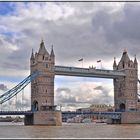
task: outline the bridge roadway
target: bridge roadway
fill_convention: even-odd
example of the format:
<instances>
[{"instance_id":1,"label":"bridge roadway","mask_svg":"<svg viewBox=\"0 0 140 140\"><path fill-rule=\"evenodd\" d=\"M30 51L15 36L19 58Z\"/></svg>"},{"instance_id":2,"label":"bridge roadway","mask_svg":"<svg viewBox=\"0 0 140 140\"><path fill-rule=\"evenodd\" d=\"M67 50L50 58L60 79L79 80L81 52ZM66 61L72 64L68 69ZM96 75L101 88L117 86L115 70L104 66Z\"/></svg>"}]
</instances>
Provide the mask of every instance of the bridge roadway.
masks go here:
<instances>
[{"instance_id":1,"label":"bridge roadway","mask_svg":"<svg viewBox=\"0 0 140 140\"><path fill-rule=\"evenodd\" d=\"M65 117L73 117L77 115L89 115L102 116L106 116L108 118L117 119L121 119L121 112L73 112L65 111L67 112L62 112L62 116Z\"/></svg>"},{"instance_id":2,"label":"bridge roadway","mask_svg":"<svg viewBox=\"0 0 140 140\"><path fill-rule=\"evenodd\" d=\"M0 115L32 115L34 113L31 111L0 111Z\"/></svg>"},{"instance_id":3,"label":"bridge roadway","mask_svg":"<svg viewBox=\"0 0 140 140\"><path fill-rule=\"evenodd\" d=\"M125 73L123 71L113 70L105 70L101 69L89 68L83 68L75 67L59 66L55 66L54 72L55 70L55 75L71 76L87 77L93 77L104 78L108 78L112 79L120 77L125 77Z\"/></svg>"},{"instance_id":4,"label":"bridge roadway","mask_svg":"<svg viewBox=\"0 0 140 140\"><path fill-rule=\"evenodd\" d=\"M77 115L94 115L105 116L109 118L116 119L120 119L121 117L121 112L75 112L71 111L73 112L69 111L64 111L66 112L62 112L62 116L63 118L68 117L73 117ZM0 115L31 115L34 113L31 111L0 111Z\"/></svg>"}]
</instances>

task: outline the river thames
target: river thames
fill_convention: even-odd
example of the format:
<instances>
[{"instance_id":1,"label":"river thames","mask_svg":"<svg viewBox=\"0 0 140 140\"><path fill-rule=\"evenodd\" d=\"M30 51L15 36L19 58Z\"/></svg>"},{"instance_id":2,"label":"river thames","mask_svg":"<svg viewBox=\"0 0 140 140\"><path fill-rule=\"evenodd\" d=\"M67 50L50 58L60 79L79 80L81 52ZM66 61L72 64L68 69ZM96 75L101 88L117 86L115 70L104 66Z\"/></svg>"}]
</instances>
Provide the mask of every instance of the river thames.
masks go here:
<instances>
[{"instance_id":1,"label":"river thames","mask_svg":"<svg viewBox=\"0 0 140 140\"><path fill-rule=\"evenodd\" d=\"M135 124L117 125L111 125L99 123L63 123L63 125L61 126L24 126L23 123L7 123L3 122L5 123L0 123L0 138L58 138L56 139L61 138L140 138L140 124L134 125Z\"/></svg>"}]
</instances>

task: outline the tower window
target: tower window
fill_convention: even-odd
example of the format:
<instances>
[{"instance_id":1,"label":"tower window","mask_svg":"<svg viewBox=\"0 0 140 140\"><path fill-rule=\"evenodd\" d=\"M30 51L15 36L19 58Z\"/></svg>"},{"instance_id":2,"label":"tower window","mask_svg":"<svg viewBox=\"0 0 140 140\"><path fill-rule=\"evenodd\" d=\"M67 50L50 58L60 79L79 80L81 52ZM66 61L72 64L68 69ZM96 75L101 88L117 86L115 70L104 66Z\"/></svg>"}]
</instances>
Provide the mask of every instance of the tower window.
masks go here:
<instances>
[{"instance_id":1,"label":"tower window","mask_svg":"<svg viewBox=\"0 0 140 140\"><path fill-rule=\"evenodd\" d=\"M123 63L123 69L124 67L124 61Z\"/></svg>"},{"instance_id":2,"label":"tower window","mask_svg":"<svg viewBox=\"0 0 140 140\"><path fill-rule=\"evenodd\" d=\"M46 68L48 68L48 64L46 64Z\"/></svg>"},{"instance_id":3,"label":"tower window","mask_svg":"<svg viewBox=\"0 0 140 140\"><path fill-rule=\"evenodd\" d=\"M44 58L44 54L42 58L44 61L45 56Z\"/></svg>"}]
</instances>

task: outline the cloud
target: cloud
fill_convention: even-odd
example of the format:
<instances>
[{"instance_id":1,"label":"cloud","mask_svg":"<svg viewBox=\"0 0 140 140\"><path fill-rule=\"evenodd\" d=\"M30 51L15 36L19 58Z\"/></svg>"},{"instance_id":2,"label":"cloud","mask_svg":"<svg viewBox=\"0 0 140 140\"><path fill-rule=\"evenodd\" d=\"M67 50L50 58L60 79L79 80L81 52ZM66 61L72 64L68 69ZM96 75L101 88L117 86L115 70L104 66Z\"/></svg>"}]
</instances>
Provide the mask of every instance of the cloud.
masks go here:
<instances>
[{"instance_id":1,"label":"cloud","mask_svg":"<svg viewBox=\"0 0 140 140\"><path fill-rule=\"evenodd\" d=\"M86 4L81 3L76 5L68 3L59 3L61 4L53 3L25 3L27 4L21 3L17 3L15 6L15 12L17 13L10 16L8 18L9 23L6 16L1 16L1 25L3 28L3 32L8 32L12 34L12 38L7 36L6 34L2 34L5 42L13 45L9 48L12 49L17 48L7 55L8 57L4 59L4 63L2 60L2 67L6 68L17 69L21 70L24 69L29 69L29 59L32 47L36 51L38 50L40 41L42 36L45 40L47 49L50 49L51 44L54 44L55 51L57 58L57 64L64 64L68 62L70 66L71 64L78 65L74 62L77 60L83 55L89 59L87 54L91 53L92 48L91 45L95 43L95 48L98 44L96 43L98 38L91 31L89 23L90 23L90 17L92 12L91 8L94 7L93 3L84 5ZM90 16L86 16L86 18L82 18L83 16L89 14ZM66 51L71 47L71 51ZM82 42L77 41L82 39ZM4 46L8 46L5 43ZM62 59L66 57L66 60ZM82 7L82 12L80 7ZM30 40L34 40L33 42Z\"/></svg>"},{"instance_id":2,"label":"cloud","mask_svg":"<svg viewBox=\"0 0 140 140\"><path fill-rule=\"evenodd\" d=\"M57 100L60 102L65 103L75 103L76 101L75 97L71 94L71 90L68 88L58 88L56 91L57 96Z\"/></svg>"},{"instance_id":3,"label":"cloud","mask_svg":"<svg viewBox=\"0 0 140 140\"><path fill-rule=\"evenodd\" d=\"M139 17L139 9L140 5L139 4L125 3L122 8L121 10L116 13L110 13L107 11L101 10L98 12L96 14L92 19L93 29L94 32L100 33L100 35L105 37L106 42L106 46L104 46L104 50L107 49L108 53L110 53L118 55L122 49L127 48L127 49L133 57L135 53L136 55L139 50L138 44L139 45L140 32L136 29L140 28L140 21L138 17ZM118 48L116 51L115 48ZM138 57L140 58L139 55ZM110 55L111 57L111 54Z\"/></svg>"},{"instance_id":4,"label":"cloud","mask_svg":"<svg viewBox=\"0 0 140 140\"><path fill-rule=\"evenodd\" d=\"M95 90L103 90L103 87L102 86L98 86L93 89Z\"/></svg>"},{"instance_id":5,"label":"cloud","mask_svg":"<svg viewBox=\"0 0 140 140\"><path fill-rule=\"evenodd\" d=\"M92 104L109 104L113 105L114 100L113 102L114 97L112 87L109 85L105 86L99 85L98 87L96 83L92 83L86 82L85 83L81 82L81 84L79 86L63 88L57 88L55 91L55 99L57 104L62 104L64 110L68 107L74 108L85 107L85 106L87 107L91 105Z\"/></svg>"},{"instance_id":6,"label":"cloud","mask_svg":"<svg viewBox=\"0 0 140 140\"><path fill-rule=\"evenodd\" d=\"M0 90L4 91L8 90L7 86L3 84L0 84Z\"/></svg>"},{"instance_id":7,"label":"cloud","mask_svg":"<svg viewBox=\"0 0 140 140\"><path fill-rule=\"evenodd\" d=\"M1 109L4 110L13 110L11 111L15 110L13 111L18 110L30 110L31 104L31 100L30 95L31 97L30 92L30 84L27 86L25 87L27 88L23 88L25 89L21 91L15 96L1 105ZM4 88L3 87L3 85L7 88L6 90L4 91L0 89L0 95L1 95L6 91L9 91L7 90L14 88L12 87L16 86L16 82L10 81L12 82L6 81L4 81L4 84L2 84L0 84L1 85L0 87Z\"/></svg>"},{"instance_id":8,"label":"cloud","mask_svg":"<svg viewBox=\"0 0 140 140\"><path fill-rule=\"evenodd\" d=\"M15 4L15 14L9 15L8 20L6 16L1 16L1 20L0 25L4 31L12 34L12 38L5 34L2 34L3 42L7 43L2 46L8 46L7 44L11 44L10 48L11 52L5 54L6 58L1 61L2 68L16 69L23 70L29 70L29 60L32 47L36 51L38 51L40 41L43 36L46 47L50 53L51 45L52 44L54 45L54 49L56 56L56 64L61 65L66 65L81 66L81 63L77 62L79 58L84 57L84 66L88 67L90 63L95 65L98 58L102 59L106 64L108 61L113 62L113 57L119 55L125 46L125 42L129 50L132 48L129 44L133 44L127 38L125 39L123 35L128 30L124 31L127 22L129 17L127 13L128 9L135 15L135 7L127 6L127 4L121 3L123 4L118 3L114 4L96 3L91 2L91 3L56 3L29 3L19 3ZM133 46L138 49L138 42L134 42ZM107 66L109 69L112 68L112 64ZM135 20L130 19L131 23ZM5 52L6 52L10 49L6 49ZM137 9L140 6L136 6ZM138 19L136 15L135 19ZM114 48L118 48L117 50Z\"/></svg>"},{"instance_id":9,"label":"cloud","mask_svg":"<svg viewBox=\"0 0 140 140\"><path fill-rule=\"evenodd\" d=\"M11 111L15 110L13 111L18 110L19 112L19 110L23 111L24 110L30 110L31 105L30 104L30 99L28 98L21 99L22 97L19 98L19 97L14 96L13 98L9 100L2 104L2 110L11 110L9 111L13 110Z\"/></svg>"}]
</instances>

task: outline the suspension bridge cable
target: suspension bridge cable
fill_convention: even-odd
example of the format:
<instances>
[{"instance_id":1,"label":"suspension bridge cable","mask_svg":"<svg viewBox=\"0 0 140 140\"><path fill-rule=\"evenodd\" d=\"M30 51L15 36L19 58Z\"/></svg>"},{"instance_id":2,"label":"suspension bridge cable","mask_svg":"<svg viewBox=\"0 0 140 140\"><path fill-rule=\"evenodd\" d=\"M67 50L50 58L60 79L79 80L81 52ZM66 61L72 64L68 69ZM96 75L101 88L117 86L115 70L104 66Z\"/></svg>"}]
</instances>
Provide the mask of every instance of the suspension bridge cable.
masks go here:
<instances>
[{"instance_id":1,"label":"suspension bridge cable","mask_svg":"<svg viewBox=\"0 0 140 140\"><path fill-rule=\"evenodd\" d=\"M30 75L21 82L16 86L10 90L6 92L0 96L0 104L1 104L9 100L15 96L16 95L22 90L32 81L36 78L38 78L36 77L40 74L38 73L40 72L36 71Z\"/></svg>"},{"instance_id":2,"label":"suspension bridge cable","mask_svg":"<svg viewBox=\"0 0 140 140\"><path fill-rule=\"evenodd\" d=\"M139 88L137 94L139 100L140 95L139 92ZM140 80L138 78L138 82L140 85Z\"/></svg>"},{"instance_id":3,"label":"suspension bridge cable","mask_svg":"<svg viewBox=\"0 0 140 140\"><path fill-rule=\"evenodd\" d=\"M1 109L0 109L2 112L2 105L1 103L0 106Z\"/></svg>"},{"instance_id":4,"label":"suspension bridge cable","mask_svg":"<svg viewBox=\"0 0 140 140\"><path fill-rule=\"evenodd\" d=\"M24 88L22 91L22 101L23 111L24 109Z\"/></svg>"},{"instance_id":5,"label":"suspension bridge cable","mask_svg":"<svg viewBox=\"0 0 140 140\"><path fill-rule=\"evenodd\" d=\"M17 110L17 94L15 97L15 110Z\"/></svg>"},{"instance_id":6,"label":"suspension bridge cable","mask_svg":"<svg viewBox=\"0 0 140 140\"><path fill-rule=\"evenodd\" d=\"M10 110L10 99L8 102L8 110Z\"/></svg>"}]
</instances>

